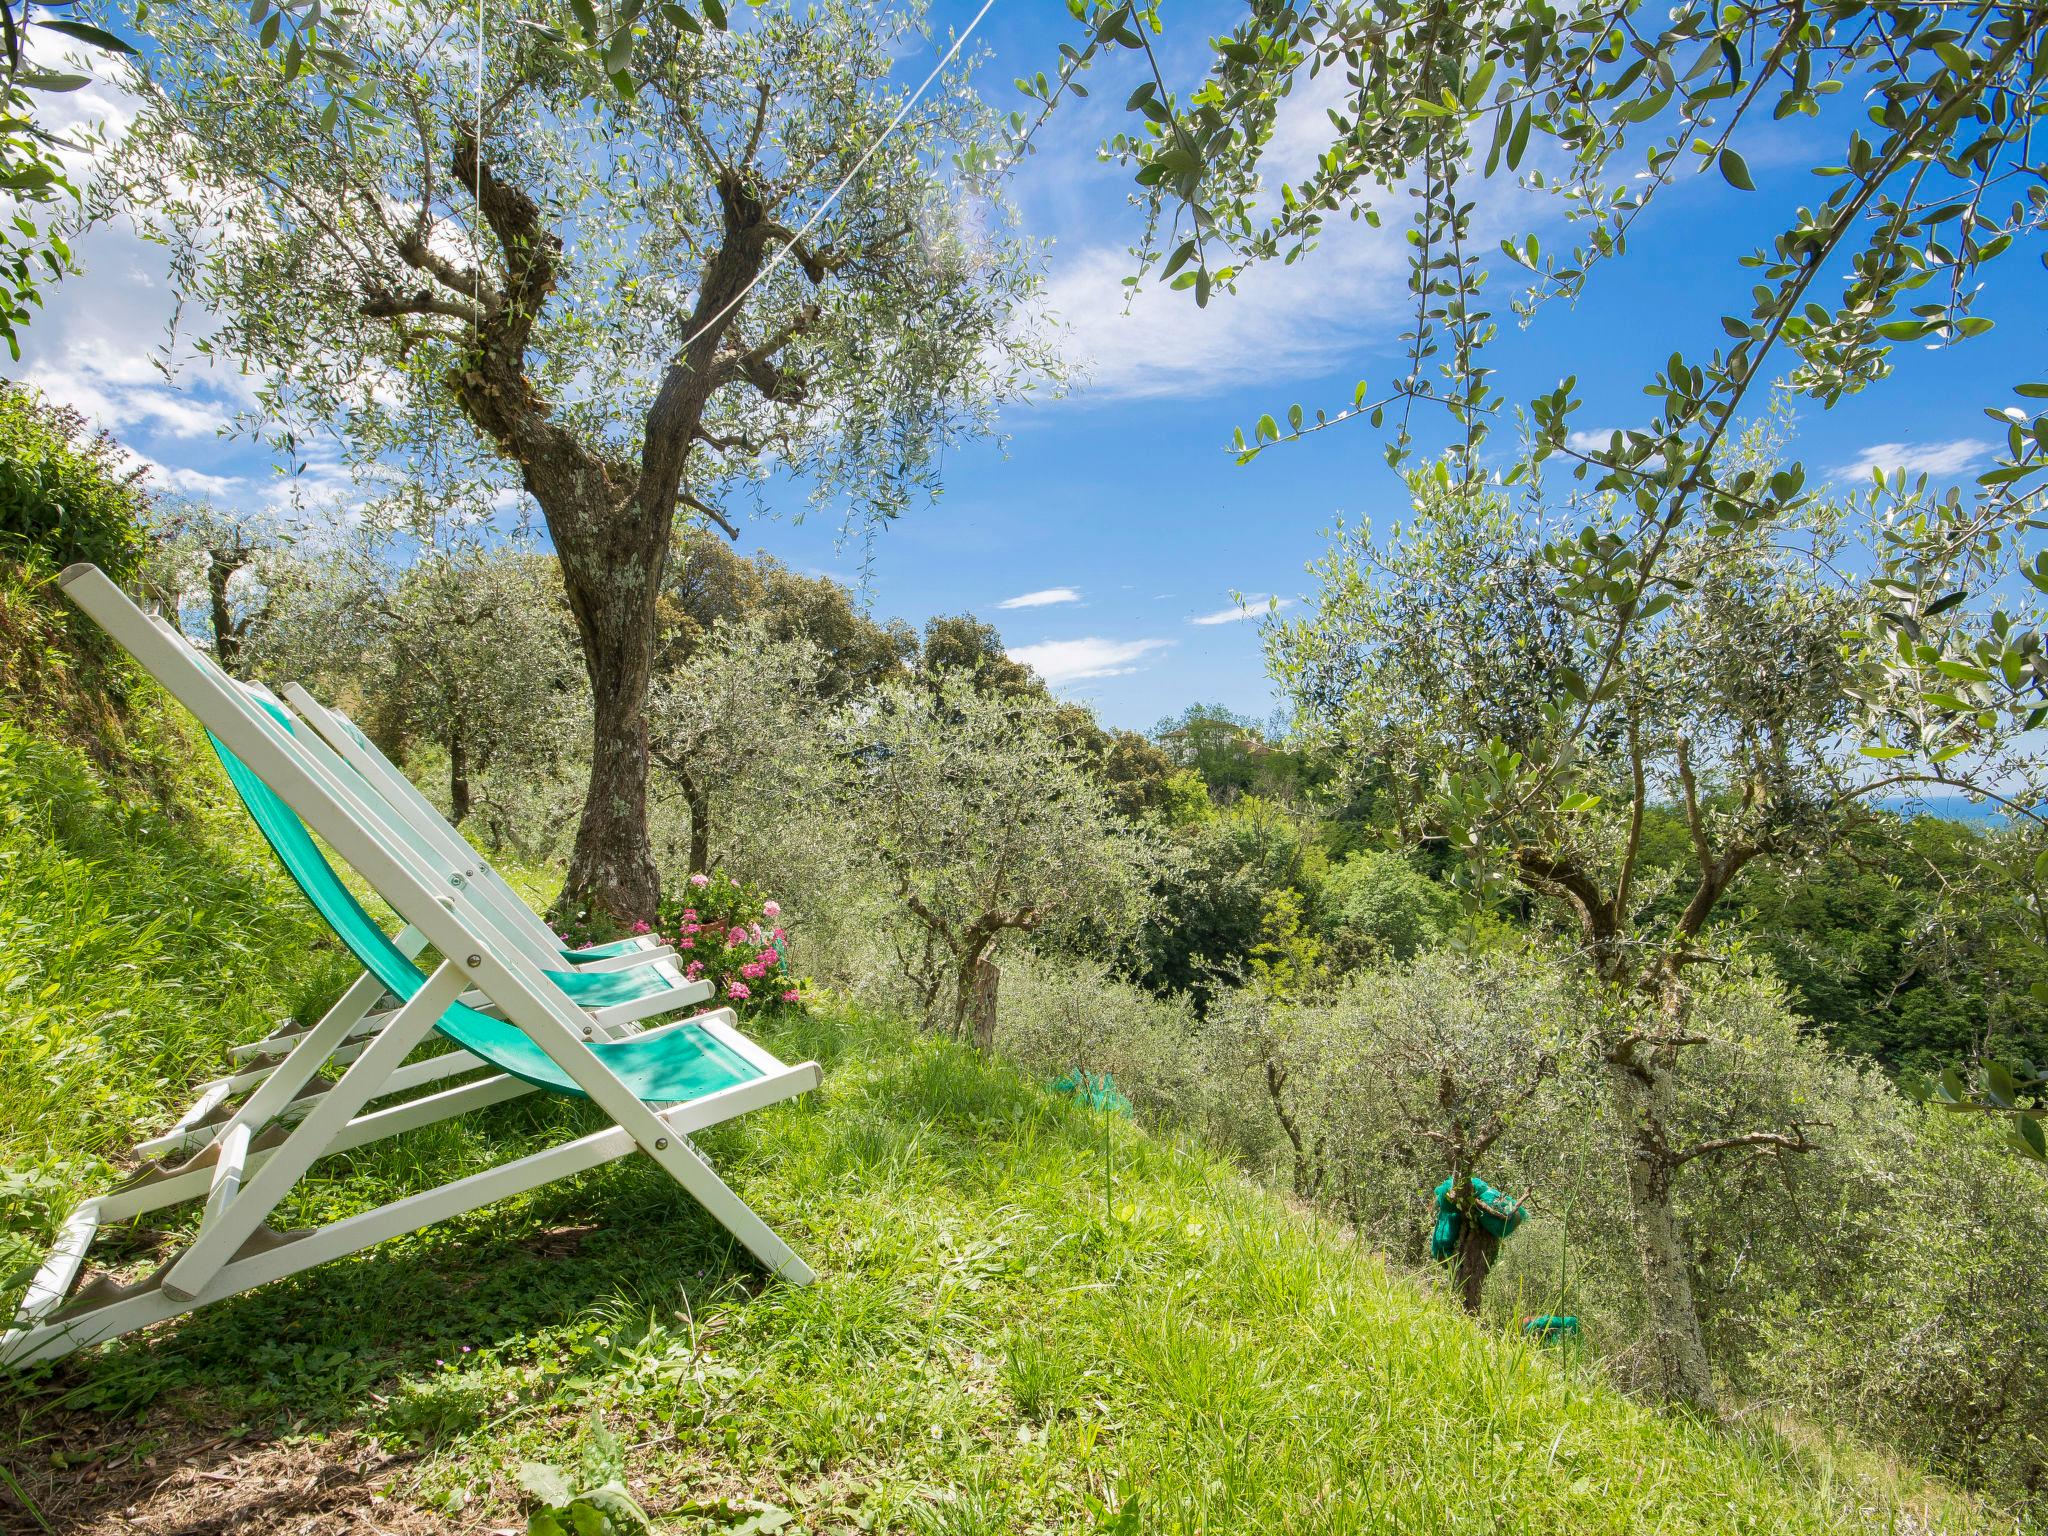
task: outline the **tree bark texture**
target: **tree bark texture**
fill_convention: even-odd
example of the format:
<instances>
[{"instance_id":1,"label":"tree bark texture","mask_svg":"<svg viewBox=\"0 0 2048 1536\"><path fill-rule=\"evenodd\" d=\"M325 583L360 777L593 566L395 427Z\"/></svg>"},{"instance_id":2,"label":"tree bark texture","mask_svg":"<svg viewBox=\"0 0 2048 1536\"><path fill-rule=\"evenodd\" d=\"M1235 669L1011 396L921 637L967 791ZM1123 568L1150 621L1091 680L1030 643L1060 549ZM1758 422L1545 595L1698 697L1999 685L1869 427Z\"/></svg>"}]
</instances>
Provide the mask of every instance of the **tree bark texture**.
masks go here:
<instances>
[{"instance_id":1,"label":"tree bark texture","mask_svg":"<svg viewBox=\"0 0 2048 1536\"><path fill-rule=\"evenodd\" d=\"M1676 1106L1673 1073L1650 1052L1610 1059L1608 1070L1617 1122L1624 1136L1633 1231L1644 1288L1647 1361L1663 1395L1710 1414L1716 1411L1716 1400L1693 1290L1688 1245L1671 1193L1677 1167L1670 1155L1669 1131Z\"/></svg>"},{"instance_id":2,"label":"tree bark texture","mask_svg":"<svg viewBox=\"0 0 2048 1536\"><path fill-rule=\"evenodd\" d=\"M1468 1216L1462 1222L1454 1264L1462 1308L1469 1315L1476 1316L1480 1313L1486 1280L1500 1248L1501 1239L1485 1229L1477 1219Z\"/></svg>"},{"instance_id":3,"label":"tree bark texture","mask_svg":"<svg viewBox=\"0 0 2048 1536\"><path fill-rule=\"evenodd\" d=\"M1000 972L996 963L985 958L978 958L962 970L960 981L963 997L963 1013L975 1047L985 1053L992 1051L996 1033Z\"/></svg>"}]
</instances>

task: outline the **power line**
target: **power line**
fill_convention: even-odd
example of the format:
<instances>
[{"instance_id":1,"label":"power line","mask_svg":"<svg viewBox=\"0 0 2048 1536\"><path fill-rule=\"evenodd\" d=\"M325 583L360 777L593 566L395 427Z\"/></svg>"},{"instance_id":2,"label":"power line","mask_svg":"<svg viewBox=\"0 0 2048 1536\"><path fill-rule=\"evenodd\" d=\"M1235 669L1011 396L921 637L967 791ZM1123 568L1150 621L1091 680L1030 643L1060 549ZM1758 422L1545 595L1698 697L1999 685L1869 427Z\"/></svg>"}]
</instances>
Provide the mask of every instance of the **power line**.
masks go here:
<instances>
[{"instance_id":1,"label":"power line","mask_svg":"<svg viewBox=\"0 0 2048 1536\"><path fill-rule=\"evenodd\" d=\"M717 325L758 286L772 276L789 257L794 249L825 215L839 196L902 123L927 89L954 58L995 4L997 0L985 0L978 12L924 79L905 101L881 136L860 155L853 166L831 191L807 221L756 276L684 341L679 350L684 352Z\"/></svg>"}]
</instances>

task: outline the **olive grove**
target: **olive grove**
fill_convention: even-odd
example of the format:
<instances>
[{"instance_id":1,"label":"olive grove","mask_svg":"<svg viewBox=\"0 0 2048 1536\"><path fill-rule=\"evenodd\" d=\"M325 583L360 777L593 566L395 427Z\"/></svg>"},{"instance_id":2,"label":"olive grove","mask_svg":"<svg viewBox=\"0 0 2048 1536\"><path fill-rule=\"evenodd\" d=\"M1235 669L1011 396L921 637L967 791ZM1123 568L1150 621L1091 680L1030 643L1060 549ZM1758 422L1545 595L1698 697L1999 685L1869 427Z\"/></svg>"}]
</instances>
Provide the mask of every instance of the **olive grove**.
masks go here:
<instances>
[{"instance_id":1,"label":"olive grove","mask_svg":"<svg viewBox=\"0 0 2048 1536\"><path fill-rule=\"evenodd\" d=\"M993 127L962 66L944 72L913 113L891 75L897 43L921 21L917 6L766 8L730 30L704 27L678 6L647 13L613 53L592 50L551 4L493 6L483 16L440 0L413 0L323 32L328 75L279 80L264 41L219 0L198 0L162 17L133 81L143 106L94 195L169 247L179 293L219 319L197 345L252 370L271 430L290 444L334 433L352 457L440 487L491 486L532 498L553 540L593 699L589 782L563 899L644 919L658 895L647 829L647 701L664 579L678 530L703 521L731 529L756 488L774 476L811 483L818 504L861 530L903 513L934 488L941 450L1044 372L1048 358L1012 314L1036 282L1032 250L1012 232L996 185L973 169Z\"/></svg>"}]
</instances>

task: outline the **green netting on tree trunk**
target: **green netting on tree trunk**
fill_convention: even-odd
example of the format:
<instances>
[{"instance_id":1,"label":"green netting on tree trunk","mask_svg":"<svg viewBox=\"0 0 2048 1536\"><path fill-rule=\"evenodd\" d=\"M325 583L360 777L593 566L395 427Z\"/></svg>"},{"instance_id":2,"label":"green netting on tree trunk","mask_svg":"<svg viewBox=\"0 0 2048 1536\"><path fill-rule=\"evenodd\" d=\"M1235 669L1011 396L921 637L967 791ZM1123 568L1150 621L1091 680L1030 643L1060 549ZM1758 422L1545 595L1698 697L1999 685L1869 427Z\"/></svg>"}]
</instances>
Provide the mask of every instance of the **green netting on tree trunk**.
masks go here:
<instances>
[{"instance_id":1,"label":"green netting on tree trunk","mask_svg":"<svg viewBox=\"0 0 2048 1536\"><path fill-rule=\"evenodd\" d=\"M1471 1180L1472 1191L1480 1206L1478 1218L1483 1229L1500 1238L1508 1237L1521 1223L1525 1214L1521 1204L1475 1176ZM1445 1262L1455 1253L1462 1230L1463 1216L1451 1202L1451 1193L1455 1180L1447 1179L1435 1188L1434 1197L1437 1218L1431 1241L1431 1258Z\"/></svg>"}]
</instances>

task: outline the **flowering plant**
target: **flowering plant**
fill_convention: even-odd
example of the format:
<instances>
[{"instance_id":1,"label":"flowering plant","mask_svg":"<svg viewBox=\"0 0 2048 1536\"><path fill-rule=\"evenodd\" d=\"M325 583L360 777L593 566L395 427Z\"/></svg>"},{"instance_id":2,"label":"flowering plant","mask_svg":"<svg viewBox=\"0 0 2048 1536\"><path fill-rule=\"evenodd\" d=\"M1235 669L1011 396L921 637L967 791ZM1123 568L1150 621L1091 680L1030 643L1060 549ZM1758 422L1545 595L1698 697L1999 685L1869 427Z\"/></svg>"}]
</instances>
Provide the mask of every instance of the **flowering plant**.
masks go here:
<instances>
[{"instance_id":1,"label":"flowering plant","mask_svg":"<svg viewBox=\"0 0 2048 1536\"><path fill-rule=\"evenodd\" d=\"M678 951L677 959L688 979L709 979L716 988L716 1001L746 1015L756 1015L781 1006L802 1004L801 984L792 974L787 957L787 932L780 922L782 908L751 885L725 875L694 874L674 895L664 897L656 931Z\"/></svg>"}]
</instances>

